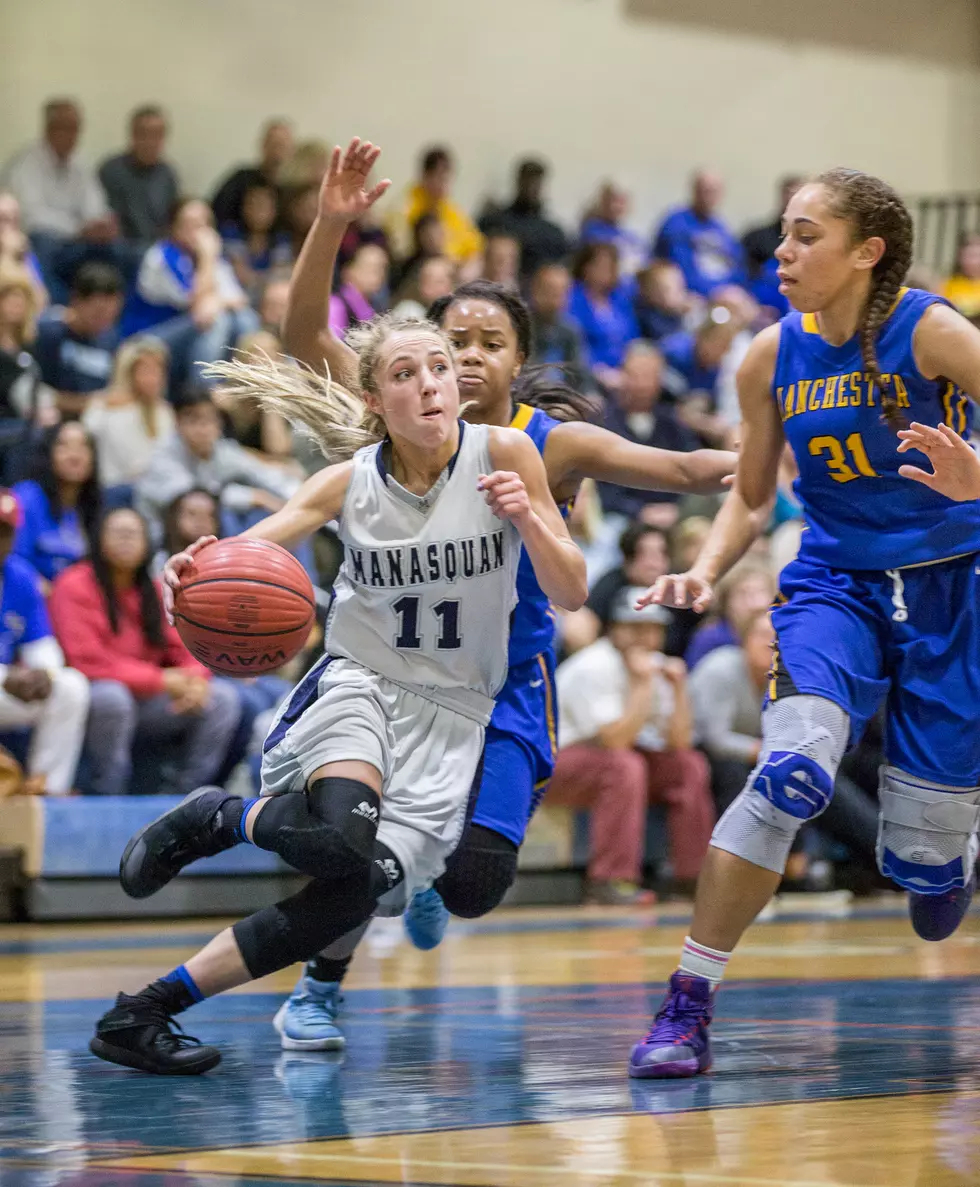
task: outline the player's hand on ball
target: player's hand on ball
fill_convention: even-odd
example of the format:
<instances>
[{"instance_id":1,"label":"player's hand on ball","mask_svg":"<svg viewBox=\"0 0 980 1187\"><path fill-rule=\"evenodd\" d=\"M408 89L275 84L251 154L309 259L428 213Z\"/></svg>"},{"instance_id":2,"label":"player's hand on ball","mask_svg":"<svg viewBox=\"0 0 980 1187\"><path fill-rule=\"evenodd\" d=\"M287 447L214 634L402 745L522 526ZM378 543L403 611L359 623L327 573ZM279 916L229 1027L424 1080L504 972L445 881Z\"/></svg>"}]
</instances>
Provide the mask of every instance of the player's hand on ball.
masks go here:
<instances>
[{"instance_id":1,"label":"player's hand on ball","mask_svg":"<svg viewBox=\"0 0 980 1187\"><path fill-rule=\"evenodd\" d=\"M639 597L636 604L638 608L654 603L678 609L690 608L701 614L713 601L713 591L711 585L693 571L680 574L668 574L658 579L652 587Z\"/></svg>"},{"instance_id":2,"label":"player's hand on ball","mask_svg":"<svg viewBox=\"0 0 980 1187\"><path fill-rule=\"evenodd\" d=\"M531 504L525 485L519 474L505 471L495 471L489 475L481 475L478 482L478 489L483 491L488 505L497 517L509 521L520 527L532 514Z\"/></svg>"},{"instance_id":3,"label":"player's hand on ball","mask_svg":"<svg viewBox=\"0 0 980 1187\"><path fill-rule=\"evenodd\" d=\"M165 564L162 577L162 590L164 610L169 624L174 626L174 602L175 596L180 587L181 577L193 563L194 556L207 546L216 542L216 536L205 536L200 538L184 550L170 557Z\"/></svg>"},{"instance_id":4,"label":"player's hand on ball","mask_svg":"<svg viewBox=\"0 0 980 1187\"><path fill-rule=\"evenodd\" d=\"M914 450L924 453L934 467L931 473L917 466L903 465L898 471L901 476L918 482L956 501L968 501L980 498L980 460L971 445L943 423L936 428L914 422L909 428L898 431L901 439L898 449L899 454Z\"/></svg>"}]
</instances>

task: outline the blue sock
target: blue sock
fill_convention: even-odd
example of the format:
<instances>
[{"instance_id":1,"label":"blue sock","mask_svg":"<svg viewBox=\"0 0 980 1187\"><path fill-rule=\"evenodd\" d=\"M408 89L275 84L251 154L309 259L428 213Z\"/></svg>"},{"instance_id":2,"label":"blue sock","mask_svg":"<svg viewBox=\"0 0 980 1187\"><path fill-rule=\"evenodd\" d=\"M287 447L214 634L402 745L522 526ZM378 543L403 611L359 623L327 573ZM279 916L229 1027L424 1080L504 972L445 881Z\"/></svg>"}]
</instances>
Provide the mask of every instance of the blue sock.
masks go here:
<instances>
[{"instance_id":1,"label":"blue sock","mask_svg":"<svg viewBox=\"0 0 980 1187\"><path fill-rule=\"evenodd\" d=\"M191 999L191 1005L204 1000L204 995L184 965L181 965L161 978L160 981L167 984L182 985Z\"/></svg>"},{"instance_id":2,"label":"blue sock","mask_svg":"<svg viewBox=\"0 0 980 1187\"><path fill-rule=\"evenodd\" d=\"M241 839L248 844L254 844L247 835L245 828L245 824L248 813L254 805L260 802L259 798L243 798L243 803L242 812L238 828Z\"/></svg>"}]
</instances>

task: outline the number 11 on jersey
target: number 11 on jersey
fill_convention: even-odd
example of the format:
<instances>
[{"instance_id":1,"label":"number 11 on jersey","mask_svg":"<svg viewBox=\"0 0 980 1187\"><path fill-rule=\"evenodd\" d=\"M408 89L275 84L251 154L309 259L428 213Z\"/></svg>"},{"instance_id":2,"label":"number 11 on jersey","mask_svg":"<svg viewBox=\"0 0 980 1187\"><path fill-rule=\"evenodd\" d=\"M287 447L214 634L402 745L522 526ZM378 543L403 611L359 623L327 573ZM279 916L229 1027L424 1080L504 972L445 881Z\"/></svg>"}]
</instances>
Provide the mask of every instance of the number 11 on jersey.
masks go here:
<instances>
[{"instance_id":1,"label":"number 11 on jersey","mask_svg":"<svg viewBox=\"0 0 980 1187\"><path fill-rule=\"evenodd\" d=\"M420 614L421 598L414 595L405 595L394 602L392 608L397 618L397 632L394 645L397 649L422 650L423 638L420 629ZM437 620L436 650L449 650L458 649L463 645L459 628L460 600L445 599L432 606L432 613Z\"/></svg>"}]
</instances>

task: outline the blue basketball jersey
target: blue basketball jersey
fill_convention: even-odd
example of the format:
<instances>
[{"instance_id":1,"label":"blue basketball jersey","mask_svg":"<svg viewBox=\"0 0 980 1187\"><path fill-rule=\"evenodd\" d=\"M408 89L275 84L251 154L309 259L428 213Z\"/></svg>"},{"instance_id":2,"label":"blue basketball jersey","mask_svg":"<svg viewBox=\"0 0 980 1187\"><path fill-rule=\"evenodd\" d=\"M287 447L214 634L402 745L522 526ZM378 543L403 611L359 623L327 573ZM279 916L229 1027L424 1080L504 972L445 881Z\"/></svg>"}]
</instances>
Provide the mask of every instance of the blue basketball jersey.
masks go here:
<instances>
[{"instance_id":1,"label":"blue basketball jersey","mask_svg":"<svg viewBox=\"0 0 980 1187\"><path fill-rule=\"evenodd\" d=\"M928 465L920 454L899 455L897 432L882 420L880 394L864 370L857 336L838 348L821 337L815 315L792 312L780 322L780 343L772 388L800 474L793 486L803 509L805 524L799 556L806 561L844 570L888 570L923 564L980 551L980 508L975 502L957 503L897 474L901 463ZM965 438L971 429L972 407L966 394L946 380L928 380L918 371L913 354L913 332L925 310L942 299L921 290L903 289L877 337L877 357L906 419L934 426L944 422Z\"/></svg>"},{"instance_id":2,"label":"blue basketball jersey","mask_svg":"<svg viewBox=\"0 0 980 1187\"><path fill-rule=\"evenodd\" d=\"M511 617L509 652L509 664L512 669L553 648L555 632L554 614L548 596L541 590L526 550L521 550L516 586L518 597L518 603ZM517 408L510 427L523 430L531 439L543 456L547 437L559 422L540 409L521 404ZM561 510L567 514L570 504Z\"/></svg>"}]
</instances>

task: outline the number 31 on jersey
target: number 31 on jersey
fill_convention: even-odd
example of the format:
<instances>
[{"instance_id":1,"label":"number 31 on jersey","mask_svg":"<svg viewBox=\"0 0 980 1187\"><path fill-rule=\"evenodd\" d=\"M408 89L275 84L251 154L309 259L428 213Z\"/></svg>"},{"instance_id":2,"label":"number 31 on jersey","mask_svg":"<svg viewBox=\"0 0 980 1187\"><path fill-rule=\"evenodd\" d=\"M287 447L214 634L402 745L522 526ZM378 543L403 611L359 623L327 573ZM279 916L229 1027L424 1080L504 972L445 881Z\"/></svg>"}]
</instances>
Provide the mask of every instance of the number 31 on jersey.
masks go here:
<instances>
[{"instance_id":1,"label":"number 31 on jersey","mask_svg":"<svg viewBox=\"0 0 980 1187\"><path fill-rule=\"evenodd\" d=\"M832 480L841 483L846 483L862 477L869 478L876 478L880 476L873 468L869 460L860 433L854 432L843 442L836 438L828 435L815 436L809 441L808 450L813 457L823 456Z\"/></svg>"}]
</instances>

